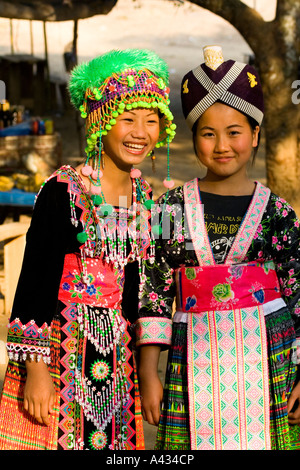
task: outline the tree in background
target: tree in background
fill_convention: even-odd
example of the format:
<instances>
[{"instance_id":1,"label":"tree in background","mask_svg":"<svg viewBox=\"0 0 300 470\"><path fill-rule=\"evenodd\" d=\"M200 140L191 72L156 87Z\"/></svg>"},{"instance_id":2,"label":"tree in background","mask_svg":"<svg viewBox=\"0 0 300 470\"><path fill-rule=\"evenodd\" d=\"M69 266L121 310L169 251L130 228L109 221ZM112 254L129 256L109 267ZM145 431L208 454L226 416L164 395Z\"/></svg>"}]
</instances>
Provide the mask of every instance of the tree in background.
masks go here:
<instances>
[{"instance_id":1,"label":"tree in background","mask_svg":"<svg viewBox=\"0 0 300 470\"><path fill-rule=\"evenodd\" d=\"M222 17L234 26L249 45L255 56L255 64L261 79L265 100L265 112L264 125L266 140L266 159L267 183L271 190L287 200L300 216L300 140L299 136L300 122L300 85L299 68L300 46L300 0L277 0L275 19L266 22L259 13L239 0L190 0L190 2L208 10ZM201 23L201 14L199 10L199 26Z\"/></svg>"},{"instance_id":2,"label":"tree in background","mask_svg":"<svg viewBox=\"0 0 300 470\"><path fill-rule=\"evenodd\" d=\"M83 19L96 15L109 13L116 4L118 0L86 0L82 1L76 0L44 0L40 1L32 0L15 0L13 1L0 1L0 17L15 19L49 21L63 21Z\"/></svg>"}]
</instances>

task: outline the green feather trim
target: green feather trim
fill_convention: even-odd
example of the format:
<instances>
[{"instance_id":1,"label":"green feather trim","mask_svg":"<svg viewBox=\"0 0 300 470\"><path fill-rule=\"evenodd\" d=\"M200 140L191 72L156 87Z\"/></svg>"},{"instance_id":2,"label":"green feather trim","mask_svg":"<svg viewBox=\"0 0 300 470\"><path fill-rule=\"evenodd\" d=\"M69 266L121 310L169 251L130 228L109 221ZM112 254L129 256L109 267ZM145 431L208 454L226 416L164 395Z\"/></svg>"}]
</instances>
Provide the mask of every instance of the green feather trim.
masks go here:
<instances>
[{"instance_id":1,"label":"green feather trim","mask_svg":"<svg viewBox=\"0 0 300 470\"><path fill-rule=\"evenodd\" d=\"M134 69L138 71L142 69L147 69L158 77L162 78L168 86L169 76L167 63L155 53L149 50L143 49L127 49L125 50L113 50L93 59L89 62L78 65L72 71L69 83L69 89L71 100L75 107L79 108L83 101L87 88L99 88L106 78L110 77L114 73L120 73L128 69Z\"/></svg>"}]
</instances>

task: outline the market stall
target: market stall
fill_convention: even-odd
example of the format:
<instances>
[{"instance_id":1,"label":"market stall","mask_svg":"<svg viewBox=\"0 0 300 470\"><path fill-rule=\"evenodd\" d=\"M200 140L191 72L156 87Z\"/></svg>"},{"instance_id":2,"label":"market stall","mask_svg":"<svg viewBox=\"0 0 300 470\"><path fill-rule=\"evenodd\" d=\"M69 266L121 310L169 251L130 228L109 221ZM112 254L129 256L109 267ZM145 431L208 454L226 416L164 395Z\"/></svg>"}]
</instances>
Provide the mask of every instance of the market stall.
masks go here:
<instances>
[{"instance_id":1,"label":"market stall","mask_svg":"<svg viewBox=\"0 0 300 470\"><path fill-rule=\"evenodd\" d=\"M61 136L54 130L52 120L37 119L24 116L24 109L23 105L10 106L7 101L0 103L0 224L2 224L8 216L12 216L13 220L18 221L21 214L31 214L36 193L45 179L61 164Z\"/></svg>"}]
</instances>

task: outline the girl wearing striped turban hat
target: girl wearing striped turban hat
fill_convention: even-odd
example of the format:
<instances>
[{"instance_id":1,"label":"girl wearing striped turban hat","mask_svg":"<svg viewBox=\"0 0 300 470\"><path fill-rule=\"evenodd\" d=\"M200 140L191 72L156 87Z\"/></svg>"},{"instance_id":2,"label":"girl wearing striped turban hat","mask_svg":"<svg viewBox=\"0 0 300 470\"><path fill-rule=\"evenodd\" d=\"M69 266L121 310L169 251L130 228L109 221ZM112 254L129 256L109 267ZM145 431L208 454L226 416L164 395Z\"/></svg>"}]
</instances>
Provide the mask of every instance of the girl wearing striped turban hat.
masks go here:
<instances>
[{"instance_id":1,"label":"girl wearing striped turban hat","mask_svg":"<svg viewBox=\"0 0 300 470\"><path fill-rule=\"evenodd\" d=\"M247 166L253 152L257 148L263 115L263 93L257 72L253 67L232 60L224 61L219 47L207 47L205 51L205 62L186 74L182 81L181 93L183 112L193 136L196 155L206 169L205 177L194 179L162 196L159 202L169 209L163 212L163 222L168 218L168 234L163 232L157 243L155 263L145 271L146 279L140 305L137 344L142 344L139 363L143 413L146 420L158 425L156 448L169 450L282 449L300 449L300 387L298 370L300 341L300 224L294 211L288 203L257 181L252 181L247 174ZM160 348L169 348L168 364L161 409L160 404L162 392L155 368ZM176 294L176 312L171 308Z\"/></svg>"}]
</instances>

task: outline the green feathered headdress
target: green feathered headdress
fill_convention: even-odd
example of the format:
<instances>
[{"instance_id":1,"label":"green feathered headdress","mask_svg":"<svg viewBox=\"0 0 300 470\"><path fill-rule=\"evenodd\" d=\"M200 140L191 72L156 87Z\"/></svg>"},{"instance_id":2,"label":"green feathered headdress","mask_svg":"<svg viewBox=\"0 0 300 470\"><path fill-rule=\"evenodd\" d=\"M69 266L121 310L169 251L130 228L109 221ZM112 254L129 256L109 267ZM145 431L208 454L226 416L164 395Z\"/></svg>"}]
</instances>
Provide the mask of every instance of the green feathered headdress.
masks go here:
<instances>
[{"instance_id":1,"label":"green feathered headdress","mask_svg":"<svg viewBox=\"0 0 300 470\"><path fill-rule=\"evenodd\" d=\"M71 97L71 101L77 109L81 106L87 89L100 88L105 80L115 74L119 74L129 69L138 71L146 69L153 73L156 77L161 78L167 86L169 83L169 76L168 67L165 61L152 51L144 49L127 49L125 50L113 50L95 58L88 62L83 63L75 67L72 72L69 83L69 90Z\"/></svg>"},{"instance_id":2,"label":"green feathered headdress","mask_svg":"<svg viewBox=\"0 0 300 470\"><path fill-rule=\"evenodd\" d=\"M105 135L116 122L115 118L126 110L139 107L144 108L157 107L162 117L162 128L157 146L161 146L174 138L176 125L172 124L173 116L169 108L169 76L167 63L153 52L145 49L127 49L125 50L112 50L86 63L82 63L74 68L70 76L69 89L71 100L75 107L81 111L81 116L86 119L87 153L92 151L100 134Z\"/></svg>"}]
</instances>

